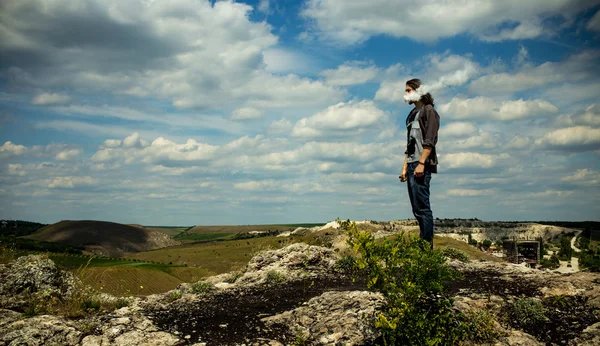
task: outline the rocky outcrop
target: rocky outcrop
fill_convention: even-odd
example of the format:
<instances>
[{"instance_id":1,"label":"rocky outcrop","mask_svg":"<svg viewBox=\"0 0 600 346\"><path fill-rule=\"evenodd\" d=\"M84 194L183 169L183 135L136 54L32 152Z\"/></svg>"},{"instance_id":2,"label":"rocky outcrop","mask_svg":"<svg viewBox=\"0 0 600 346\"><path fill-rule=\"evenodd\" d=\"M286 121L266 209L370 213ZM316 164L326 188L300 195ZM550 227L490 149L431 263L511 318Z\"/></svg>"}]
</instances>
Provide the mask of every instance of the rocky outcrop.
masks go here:
<instances>
[{"instance_id":1,"label":"rocky outcrop","mask_svg":"<svg viewBox=\"0 0 600 346\"><path fill-rule=\"evenodd\" d=\"M267 284L273 281L294 281L301 280L334 274L334 270L338 255L332 249L316 246L312 246L302 243L295 243L284 248L275 250L268 250L260 253L253 257L248 264L245 271L234 279L230 273L218 275L205 279L205 281L210 283L221 289L237 287L246 287L261 284ZM192 285L188 284L183 284L179 287L185 291L189 291Z\"/></svg>"},{"instance_id":2,"label":"rocky outcrop","mask_svg":"<svg viewBox=\"0 0 600 346\"><path fill-rule=\"evenodd\" d=\"M352 291L348 292L327 292L310 300L302 306L290 311L263 319L268 326L281 325L286 327L297 338L308 344L315 345L365 345L373 342L381 334L373 327L377 309L381 307L384 302L384 298L381 294L362 291Z\"/></svg>"},{"instance_id":3,"label":"rocky outcrop","mask_svg":"<svg viewBox=\"0 0 600 346\"><path fill-rule=\"evenodd\" d=\"M184 284L174 291L145 297L129 298L129 306L116 310L98 312L77 320L59 316L41 315L26 318L21 312L32 296L66 301L81 289L79 280L69 273L60 270L45 256L24 256L0 268L0 345L177 345L181 344L232 345L286 345L303 342L308 345L363 345L373 343L379 335L374 325L377 309L385 303L382 295L364 290L364 282L354 282L336 272L337 253L329 248L299 244L293 244L283 249L265 251L255 256L242 273L218 275L204 280L210 289L201 290L202 285ZM449 292L454 298L456 308L464 312L482 310L496 313L511 307L516 300L531 296L545 303L549 310L547 314L553 324L576 325L563 332L568 338L557 338L559 344L578 345L595 345L600 343L600 323L589 314L594 310L600 311L600 275L595 273L564 274L545 272L510 264L473 261L467 263L451 260L450 264L462 273L464 277L449 283ZM511 325L496 323L495 327L500 333L495 345L543 345L545 339L534 331L525 332ZM115 302L116 297L96 295L99 300ZM566 306L551 306L554 297L561 297L557 302Z\"/></svg>"},{"instance_id":4,"label":"rocky outcrop","mask_svg":"<svg viewBox=\"0 0 600 346\"><path fill-rule=\"evenodd\" d=\"M0 266L0 307L14 309L22 309L27 302L32 296L41 301L53 298L68 299L80 286L80 281L71 273L58 269L53 261L44 256L37 255L21 256L11 263L7 265Z\"/></svg>"}]
</instances>

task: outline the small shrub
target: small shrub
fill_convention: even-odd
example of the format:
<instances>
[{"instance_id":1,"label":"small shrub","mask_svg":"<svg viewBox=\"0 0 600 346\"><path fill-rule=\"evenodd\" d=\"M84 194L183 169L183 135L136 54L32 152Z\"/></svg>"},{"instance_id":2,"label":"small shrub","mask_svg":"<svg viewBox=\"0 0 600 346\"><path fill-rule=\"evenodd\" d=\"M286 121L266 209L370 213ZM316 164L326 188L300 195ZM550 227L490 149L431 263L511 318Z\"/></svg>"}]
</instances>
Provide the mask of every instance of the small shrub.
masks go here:
<instances>
[{"instance_id":1,"label":"small shrub","mask_svg":"<svg viewBox=\"0 0 600 346\"><path fill-rule=\"evenodd\" d=\"M232 273L227 277L225 281L229 283L233 283L237 281L237 280L243 276L243 274L239 272L235 272L233 273Z\"/></svg>"},{"instance_id":2,"label":"small shrub","mask_svg":"<svg viewBox=\"0 0 600 346\"><path fill-rule=\"evenodd\" d=\"M471 311L464 314L464 324L469 340L478 343L488 343L500 337L501 333L496 330L494 317L487 311L483 310L479 310L475 311Z\"/></svg>"},{"instance_id":3,"label":"small shrub","mask_svg":"<svg viewBox=\"0 0 600 346\"><path fill-rule=\"evenodd\" d=\"M443 250L442 253L446 257L458 260L462 262L468 262L469 260L468 255L463 251L453 248L448 247Z\"/></svg>"},{"instance_id":4,"label":"small shrub","mask_svg":"<svg viewBox=\"0 0 600 346\"><path fill-rule=\"evenodd\" d=\"M338 259L335 266L336 270L340 271L340 272L348 274L352 274L357 272L358 268L357 262L355 257L351 255L343 255L342 257Z\"/></svg>"},{"instance_id":5,"label":"small shrub","mask_svg":"<svg viewBox=\"0 0 600 346\"><path fill-rule=\"evenodd\" d=\"M204 281L198 281L192 285L192 292L198 294L202 294L209 293L215 290L215 286L212 284L208 282Z\"/></svg>"},{"instance_id":6,"label":"small shrub","mask_svg":"<svg viewBox=\"0 0 600 346\"><path fill-rule=\"evenodd\" d=\"M402 232L391 238L376 239L370 230L360 231L355 222L338 220L342 229L349 237L347 242L358 255L357 260L358 268L365 271L368 275L367 288L381 292L386 297L386 303L378 315L375 325L381 332L385 345L454 345L466 338L465 328L461 324L462 315L453 309L453 299L445 294L445 283L460 276L458 272L451 268L440 250L430 248L428 243L421 239Z\"/></svg>"},{"instance_id":7,"label":"small shrub","mask_svg":"<svg viewBox=\"0 0 600 346\"><path fill-rule=\"evenodd\" d=\"M116 309L121 309L121 308L129 306L130 304L129 300L125 298L119 298L116 302Z\"/></svg>"},{"instance_id":8,"label":"small shrub","mask_svg":"<svg viewBox=\"0 0 600 346\"><path fill-rule=\"evenodd\" d=\"M82 310L89 313L100 311L102 305L99 299L92 297L90 297L83 300L80 305Z\"/></svg>"},{"instance_id":9,"label":"small shrub","mask_svg":"<svg viewBox=\"0 0 600 346\"><path fill-rule=\"evenodd\" d=\"M284 282L286 279L285 275L277 271L273 270L267 273L266 282L270 285L275 285L279 283Z\"/></svg>"},{"instance_id":10,"label":"small shrub","mask_svg":"<svg viewBox=\"0 0 600 346\"><path fill-rule=\"evenodd\" d=\"M515 325L527 332L538 330L544 326L548 319L545 315L545 309L540 301L532 298L527 298L515 301L509 313L509 317L514 325Z\"/></svg>"},{"instance_id":11,"label":"small shrub","mask_svg":"<svg viewBox=\"0 0 600 346\"><path fill-rule=\"evenodd\" d=\"M174 290L169 293L169 298L172 302L173 301L180 299L182 296L182 292L179 290Z\"/></svg>"}]
</instances>

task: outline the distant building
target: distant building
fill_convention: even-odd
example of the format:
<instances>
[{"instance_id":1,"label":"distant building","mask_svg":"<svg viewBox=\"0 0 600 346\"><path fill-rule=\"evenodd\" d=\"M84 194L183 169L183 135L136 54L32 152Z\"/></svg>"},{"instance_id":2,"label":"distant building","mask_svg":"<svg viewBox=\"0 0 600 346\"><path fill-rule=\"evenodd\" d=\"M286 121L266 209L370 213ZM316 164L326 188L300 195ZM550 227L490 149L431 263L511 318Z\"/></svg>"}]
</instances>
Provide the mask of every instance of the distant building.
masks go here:
<instances>
[{"instance_id":1,"label":"distant building","mask_svg":"<svg viewBox=\"0 0 600 346\"><path fill-rule=\"evenodd\" d=\"M540 261L540 254L541 250L540 246L540 242L535 240L504 240L503 245L505 255L505 259L509 262L517 264L526 263L530 266L535 267Z\"/></svg>"}]
</instances>

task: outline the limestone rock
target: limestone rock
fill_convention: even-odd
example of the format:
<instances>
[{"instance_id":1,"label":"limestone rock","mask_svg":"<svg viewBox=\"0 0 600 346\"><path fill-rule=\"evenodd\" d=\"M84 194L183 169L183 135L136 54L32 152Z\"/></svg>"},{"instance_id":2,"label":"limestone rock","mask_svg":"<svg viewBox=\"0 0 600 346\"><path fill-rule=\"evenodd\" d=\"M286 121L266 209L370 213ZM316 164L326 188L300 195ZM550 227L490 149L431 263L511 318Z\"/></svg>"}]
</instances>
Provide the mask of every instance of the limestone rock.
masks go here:
<instances>
[{"instance_id":1,"label":"limestone rock","mask_svg":"<svg viewBox=\"0 0 600 346\"><path fill-rule=\"evenodd\" d=\"M305 305L290 311L262 319L268 326L279 325L286 325L291 332L309 344L320 345L363 345L373 341L380 335L374 327L376 311L383 303L384 299L381 294L363 291L346 291L344 292L327 292L308 301Z\"/></svg>"},{"instance_id":2,"label":"limestone rock","mask_svg":"<svg viewBox=\"0 0 600 346\"><path fill-rule=\"evenodd\" d=\"M60 270L53 261L44 256L37 255L21 256L9 264L0 268L0 306L7 308L22 308L26 301L29 295L34 295L39 301L53 297L67 298L73 294L80 283L79 279L75 277L72 273Z\"/></svg>"},{"instance_id":3,"label":"limestone rock","mask_svg":"<svg viewBox=\"0 0 600 346\"><path fill-rule=\"evenodd\" d=\"M56 316L44 315L21 320L2 326L3 335L0 340L1 344L10 345L78 345L82 335L73 325Z\"/></svg>"}]
</instances>

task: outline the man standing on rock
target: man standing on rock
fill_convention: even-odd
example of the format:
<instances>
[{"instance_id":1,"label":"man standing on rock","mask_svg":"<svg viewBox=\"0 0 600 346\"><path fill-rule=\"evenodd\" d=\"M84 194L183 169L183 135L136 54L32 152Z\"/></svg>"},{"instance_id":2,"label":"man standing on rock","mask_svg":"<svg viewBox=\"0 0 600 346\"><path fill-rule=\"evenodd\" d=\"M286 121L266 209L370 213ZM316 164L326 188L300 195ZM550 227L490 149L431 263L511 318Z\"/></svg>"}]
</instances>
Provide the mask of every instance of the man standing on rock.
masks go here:
<instances>
[{"instance_id":1,"label":"man standing on rock","mask_svg":"<svg viewBox=\"0 0 600 346\"><path fill-rule=\"evenodd\" d=\"M418 222L420 229L420 237L430 243L433 250L434 222L430 202L430 182L432 173L437 173L437 157L435 147L437 142L440 118L434 107L433 98L430 93L424 90L419 79L410 79L406 84L404 101L414 106L406 119L407 133L407 147L402 172L399 177L401 182L407 182L408 193L414 215Z\"/></svg>"}]
</instances>

